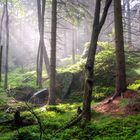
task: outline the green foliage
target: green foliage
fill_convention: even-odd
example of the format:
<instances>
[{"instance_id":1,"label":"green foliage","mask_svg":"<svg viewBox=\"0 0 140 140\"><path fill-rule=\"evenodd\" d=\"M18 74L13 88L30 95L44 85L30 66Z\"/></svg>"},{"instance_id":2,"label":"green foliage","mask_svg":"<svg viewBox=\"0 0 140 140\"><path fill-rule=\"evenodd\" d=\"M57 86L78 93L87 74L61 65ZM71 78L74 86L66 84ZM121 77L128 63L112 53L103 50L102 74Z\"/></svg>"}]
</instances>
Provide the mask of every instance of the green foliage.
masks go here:
<instances>
[{"instance_id":1,"label":"green foliage","mask_svg":"<svg viewBox=\"0 0 140 140\"><path fill-rule=\"evenodd\" d=\"M8 78L9 82L8 81L9 85L9 88L13 88L21 86L23 86L36 87L35 78L36 80L36 75L35 71L32 71L28 72L24 71L21 69L16 69L16 70L9 72L9 80Z\"/></svg>"},{"instance_id":2,"label":"green foliage","mask_svg":"<svg viewBox=\"0 0 140 140\"><path fill-rule=\"evenodd\" d=\"M78 60L76 64L71 64L73 63L66 65L65 65L62 67L57 69L58 73L69 72L74 73L78 73L78 72L83 70L85 62L85 60L79 58L79 55L77 58ZM71 58L66 58L61 61L65 60L64 61L70 60L72 63Z\"/></svg>"},{"instance_id":3,"label":"green foliage","mask_svg":"<svg viewBox=\"0 0 140 140\"><path fill-rule=\"evenodd\" d=\"M116 70L116 64L115 57L116 59L115 52L115 48L114 48L112 43L104 42L98 42L98 50L96 55L95 64L95 79L94 81L96 86L114 86L115 84ZM126 67L127 81L131 83L132 82L136 79L138 79L138 77L140 74L140 62L139 64L140 55L138 53L134 53L126 51L125 53L126 61ZM89 46L89 42L88 42L84 44L87 49Z\"/></svg>"},{"instance_id":4,"label":"green foliage","mask_svg":"<svg viewBox=\"0 0 140 140\"><path fill-rule=\"evenodd\" d=\"M95 85L108 86L113 86L115 82L116 73L115 69L116 69L115 55L115 51L113 47L111 47L112 45L105 42L99 42L98 44L100 45L102 49L101 50L96 56L95 67ZM140 57L137 53L126 52L125 54L126 62L126 67L127 81L129 82L133 82L136 78L137 80L139 75L140 77L140 74L139 69L140 65L139 61Z\"/></svg>"},{"instance_id":5,"label":"green foliage","mask_svg":"<svg viewBox=\"0 0 140 140\"><path fill-rule=\"evenodd\" d=\"M61 67L67 67L72 65L73 64L72 57L68 57L64 58L59 61L58 62L58 66ZM80 55L75 55L75 61L78 62L80 61Z\"/></svg>"},{"instance_id":6,"label":"green foliage","mask_svg":"<svg viewBox=\"0 0 140 140\"><path fill-rule=\"evenodd\" d=\"M101 50L109 50L107 49L112 50L114 49L114 47L113 45L115 44L108 42L98 42L98 46L99 46Z\"/></svg>"},{"instance_id":7,"label":"green foliage","mask_svg":"<svg viewBox=\"0 0 140 140\"><path fill-rule=\"evenodd\" d=\"M96 55L95 68L95 85L108 86L112 86L114 85L115 75L115 63L114 50L110 49L105 49L107 50L104 50L100 52Z\"/></svg>"},{"instance_id":8,"label":"green foliage","mask_svg":"<svg viewBox=\"0 0 140 140\"><path fill-rule=\"evenodd\" d=\"M129 85L128 84L128 89L135 90L137 90L140 86L140 80L136 80L135 82Z\"/></svg>"},{"instance_id":9,"label":"green foliage","mask_svg":"<svg viewBox=\"0 0 140 140\"><path fill-rule=\"evenodd\" d=\"M13 137L9 140L37 140L40 138L34 133L30 133L29 131L25 131L23 132L22 132L18 134L13 135Z\"/></svg>"},{"instance_id":10,"label":"green foliage","mask_svg":"<svg viewBox=\"0 0 140 140\"><path fill-rule=\"evenodd\" d=\"M11 70L13 71L9 72L8 79L8 88L9 90L17 87L27 87L37 89L40 87L36 86L36 72L32 67L30 68L27 67L27 69L24 69L24 70L20 68L15 69L17 70ZM45 87L48 86L48 80L46 80L47 77L46 72L44 69L43 74L43 87L47 88Z\"/></svg>"},{"instance_id":11,"label":"green foliage","mask_svg":"<svg viewBox=\"0 0 140 140\"><path fill-rule=\"evenodd\" d=\"M98 101L103 99L110 95L114 90L114 88L112 87L105 87L95 86L93 90L93 94L91 95L93 95L93 99Z\"/></svg>"}]
</instances>

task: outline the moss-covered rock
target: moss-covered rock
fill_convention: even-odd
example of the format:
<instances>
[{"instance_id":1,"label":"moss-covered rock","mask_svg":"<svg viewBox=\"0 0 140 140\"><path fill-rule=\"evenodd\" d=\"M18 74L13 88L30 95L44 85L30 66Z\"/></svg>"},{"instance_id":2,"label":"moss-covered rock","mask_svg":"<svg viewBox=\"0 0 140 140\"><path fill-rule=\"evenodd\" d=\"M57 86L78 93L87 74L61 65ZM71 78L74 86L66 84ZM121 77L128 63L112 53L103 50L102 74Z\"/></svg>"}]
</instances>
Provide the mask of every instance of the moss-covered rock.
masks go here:
<instances>
[{"instance_id":1,"label":"moss-covered rock","mask_svg":"<svg viewBox=\"0 0 140 140\"><path fill-rule=\"evenodd\" d=\"M27 101L32 97L30 96L34 96L33 95L36 90L34 88L30 87L24 87L20 86L22 87L17 87L13 89L10 89L8 92L8 96L12 96L17 100L23 101Z\"/></svg>"},{"instance_id":2,"label":"moss-covered rock","mask_svg":"<svg viewBox=\"0 0 140 140\"><path fill-rule=\"evenodd\" d=\"M69 72L63 72L65 73L61 73L57 74L57 89L56 91L58 96L64 99L69 97L69 96L72 92L79 91L83 90L83 87L84 77L82 72L73 73Z\"/></svg>"}]
</instances>

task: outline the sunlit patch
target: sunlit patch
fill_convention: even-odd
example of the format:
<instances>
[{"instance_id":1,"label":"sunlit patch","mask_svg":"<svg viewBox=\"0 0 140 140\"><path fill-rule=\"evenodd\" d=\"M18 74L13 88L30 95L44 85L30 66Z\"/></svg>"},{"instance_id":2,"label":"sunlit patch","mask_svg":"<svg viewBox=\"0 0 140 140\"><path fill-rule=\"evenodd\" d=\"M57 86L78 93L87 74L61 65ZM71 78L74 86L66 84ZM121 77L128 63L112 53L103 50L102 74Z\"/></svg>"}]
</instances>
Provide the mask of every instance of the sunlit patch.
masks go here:
<instances>
[{"instance_id":1,"label":"sunlit patch","mask_svg":"<svg viewBox=\"0 0 140 140\"><path fill-rule=\"evenodd\" d=\"M40 110L41 112L46 111L46 106L44 106L40 108Z\"/></svg>"}]
</instances>

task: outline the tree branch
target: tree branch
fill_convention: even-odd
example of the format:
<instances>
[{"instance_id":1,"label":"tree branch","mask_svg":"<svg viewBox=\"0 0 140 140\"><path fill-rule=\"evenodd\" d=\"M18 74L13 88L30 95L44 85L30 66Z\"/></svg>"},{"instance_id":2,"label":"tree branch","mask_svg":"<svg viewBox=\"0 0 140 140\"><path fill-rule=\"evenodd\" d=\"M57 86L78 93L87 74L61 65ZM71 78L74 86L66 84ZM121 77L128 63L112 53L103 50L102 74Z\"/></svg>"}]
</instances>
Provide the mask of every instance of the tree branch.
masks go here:
<instances>
[{"instance_id":1,"label":"tree branch","mask_svg":"<svg viewBox=\"0 0 140 140\"><path fill-rule=\"evenodd\" d=\"M99 29L100 31L105 21L108 11L109 8L111 4L112 0L106 0L106 1L103 13L99 24Z\"/></svg>"}]
</instances>

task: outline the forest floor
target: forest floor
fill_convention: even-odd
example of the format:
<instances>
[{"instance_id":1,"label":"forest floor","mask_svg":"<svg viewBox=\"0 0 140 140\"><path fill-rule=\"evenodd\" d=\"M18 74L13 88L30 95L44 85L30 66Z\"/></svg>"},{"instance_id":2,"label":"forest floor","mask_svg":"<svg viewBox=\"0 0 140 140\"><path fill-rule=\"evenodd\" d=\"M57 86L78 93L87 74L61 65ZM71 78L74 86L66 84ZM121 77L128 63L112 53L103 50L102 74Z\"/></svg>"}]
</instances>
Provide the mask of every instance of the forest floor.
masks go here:
<instances>
[{"instance_id":1,"label":"forest floor","mask_svg":"<svg viewBox=\"0 0 140 140\"><path fill-rule=\"evenodd\" d=\"M56 134L55 132L59 129L63 127L72 119L77 116L77 109L79 106L82 107L82 92L72 92L68 99L63 102L61 102L57 105L53 106L47 106L39 107L29 103L29 105L40 119L41 120L44 131L42 138L42 140L94 140L140 140L140 92L137 90L140 85L140 70L139 55L132 55L131 59L127 57L128 62L127 69L127 81L129 84L127 88L130 89L125 92L123 97L118 97L112 102L105 104L105 103L109 98L110 95L114 90L111 85L106 85L106 83L111 83L109 79L112 81L112 76L110 73L110 67L106 67L106 63L102 60L108 60L107 58L110 58L110 54L114 53L108 53L108 57L106 58L106 51L105 56L101 55L98 59L100 60L96 65L98 73L97 76L97 84L94 88L93 92L92 111L92 118L90 123L83 129L80 122L74 126L61 132ZM7 93L6 93L1 86L0 89L0 140L39 140L40 134L40 128L37 120L31 112L25 103L17 100L12 97L7 97ZM40 90L36 85L36 74L34 68L25 70L18 69L9 73L9 87L10 91L16 88L27 88L32 90L35 92ZM17 128L11 124L2 124L2 122L14 119L14 111L20 107L21 109L21 117L24 118L24 122L29 122L30 125L22 127ZM72 70L64 68L59 70L61 74L71 72L75 73L81 69L81 65L77 65L73 67L70 67ZM43 87L46 88L49 83L47 80L43 82ZM20 96L26 94L26 90L25 92L21 91ZM43 78L47 77L46 76L45 69L43 73ZM138 64L134 67L133 65L130 67L131 64ZM100 71L102 67L104 69ZM109 71L109 73L106 72Z\"/></svg>"},{"instance_id":2,"label":"forest floor","mask_svg":"<svg viewBox=\"0 0 140 140\"><path fill-rule=\"evenodd\" d=\"M114 99L112 102L106 103L109 98L109 97L104 100L93 106L92 105L92 109L96 111L97 112L98 112L110 115L117 116L127 116L133 114L135 114L140 111L140 94L138 92L131 90L127 90L124 94L123 96L120 96Z\"/></svg>"}]
</instances>

